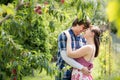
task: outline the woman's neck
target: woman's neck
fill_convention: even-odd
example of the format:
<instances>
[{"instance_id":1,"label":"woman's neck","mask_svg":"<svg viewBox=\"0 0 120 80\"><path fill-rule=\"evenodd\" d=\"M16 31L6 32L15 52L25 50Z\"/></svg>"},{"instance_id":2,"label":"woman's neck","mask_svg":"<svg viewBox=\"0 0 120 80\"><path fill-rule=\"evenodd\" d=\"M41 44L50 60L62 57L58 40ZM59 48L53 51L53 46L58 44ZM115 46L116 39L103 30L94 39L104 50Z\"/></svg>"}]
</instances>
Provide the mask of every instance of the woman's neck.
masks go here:
<instances>
[{"instance_id":1,"label":"woman's neck","mask_svg":"<svg viewBox=\"0 0 120 80\"><path fill-rule=\"evenodd\" d=\"M94 45L94 40L92 39L87 39L87 44L92 45Z\"/></svg>"}]
</instances>

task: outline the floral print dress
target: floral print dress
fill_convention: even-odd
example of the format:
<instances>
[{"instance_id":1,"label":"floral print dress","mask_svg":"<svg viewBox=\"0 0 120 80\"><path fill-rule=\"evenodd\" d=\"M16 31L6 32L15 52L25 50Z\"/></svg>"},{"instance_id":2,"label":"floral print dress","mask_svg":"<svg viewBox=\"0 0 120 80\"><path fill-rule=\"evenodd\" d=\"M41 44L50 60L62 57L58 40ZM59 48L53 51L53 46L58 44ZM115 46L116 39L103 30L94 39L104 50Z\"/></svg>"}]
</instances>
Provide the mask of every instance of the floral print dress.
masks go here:
<instances>
[{"instance_id":1,"label":"floral print dress","mask_svg":"<svg viewBox=\"0 0 120 80\"><path fill-rule=\"evenodd\" d=\"M83 74L79 69L73 68L72 73L72 75L71 80L93 80L92 76L90 75L88 76ZM77 58L76 61L77 61L81 64L86 67L90 70L92 67L93 69L93 64L92 63L87 61L82 57L81 58Z\"/></svg>"}]
</instances>

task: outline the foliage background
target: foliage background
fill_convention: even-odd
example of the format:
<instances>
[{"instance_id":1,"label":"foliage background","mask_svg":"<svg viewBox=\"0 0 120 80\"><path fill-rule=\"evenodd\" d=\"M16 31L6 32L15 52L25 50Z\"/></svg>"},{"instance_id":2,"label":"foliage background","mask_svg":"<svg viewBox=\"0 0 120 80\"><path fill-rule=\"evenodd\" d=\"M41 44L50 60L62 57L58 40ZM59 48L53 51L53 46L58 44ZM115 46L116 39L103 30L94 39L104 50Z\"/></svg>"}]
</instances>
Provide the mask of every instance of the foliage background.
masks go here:
<instances>
[{"instance_id":1,"label":"foliage background","mask_svg":"<svg viewBox=\"0 0 120 80\"><path fill-rule=\"evenodd\" d=\"M96 80L116 80L120 79L119 74L120 76L120 72L116 71L120 68L120 66L117 65L120 61L115 59L119 59L119 54L116 54L111 47L112 45L112 36L109 34L112 32L116 33L119 35L119 11L119 5L115 4L120 3L119 0L115 0L114 2L103 0L53 0L24 0L9 0L9 3L7 2L8 0L1 0L0 5L0 59L0 79L6 80L6 76L12 79L17 78L17 80L26 79L26 77L24 76L30 77L30 75L35 75L39 72L43 75L42 73L47 72L48 75L53 77L57 73L56 70L55 64L52 63L56 60L57 46L57 38L59 34L60 33L64 30L70 27L74 19L77 17L80 19L89 17L91 21L91 23L95 25L99 25L100 27L104 32L102 37L101 38L101 46L100 55L95 61L95 68L92 73L95 79ZM33 11L38 4L41 8L41 14L36 13L38 12ZM111 6L115 5L116 10L112 10L116 13L111 13ZM38 70L38 72L37 73L33 70ZM16 73L14 73L14 70L16 70ZM44 77L40 79L44 80ZM106 9L104 8L107 7ZM97 72L98 74L95 73Z\"/></svg>"}]
</instances>

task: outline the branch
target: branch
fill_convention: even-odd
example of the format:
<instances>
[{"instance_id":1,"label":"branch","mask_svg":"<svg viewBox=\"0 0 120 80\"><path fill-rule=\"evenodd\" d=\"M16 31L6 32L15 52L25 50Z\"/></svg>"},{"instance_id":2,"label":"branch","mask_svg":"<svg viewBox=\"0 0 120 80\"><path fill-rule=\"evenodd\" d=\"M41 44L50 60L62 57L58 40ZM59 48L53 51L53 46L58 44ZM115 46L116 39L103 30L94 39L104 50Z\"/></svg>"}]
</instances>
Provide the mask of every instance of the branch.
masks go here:
<instances>
[{"instance_id":1,"label":"branch","mask_svg":"<svg viewBox=\"0 0 120 80\"><path fill-rule=\"evenodd\" d=\"M19 4L18 5L15 9L17 12L20 8L20 7L24 5L26 3L23 3L23 0L20 0Z\"/></svg>"},{"instance_id":2,"label":"branch","mask_svg":"<svg viewBox=\"0 0 120 80\"><path fill-rule=\"evenodd\" d=\"M6 17L1 20L0 21L0 26L2 23L3 22L8 19L9 19L11 15L10 14L6 16L4 16Z\"/></svg>"},{"instance_id":3,"label":"branch","mask_svg":"<svg viewBox=\"0 0 120 80\"><path fill-rule=\"evenodd\" d=\"M20 7L24 5L23 1L24 3L24 0L18 0L20 1L16 8L15 9L17 12L20 8ZM10 13L9 15L6 15L5 18L4 17L1 21L0 19L0 25L5 21L11 17Z\"/></svg>"}]
</instances>

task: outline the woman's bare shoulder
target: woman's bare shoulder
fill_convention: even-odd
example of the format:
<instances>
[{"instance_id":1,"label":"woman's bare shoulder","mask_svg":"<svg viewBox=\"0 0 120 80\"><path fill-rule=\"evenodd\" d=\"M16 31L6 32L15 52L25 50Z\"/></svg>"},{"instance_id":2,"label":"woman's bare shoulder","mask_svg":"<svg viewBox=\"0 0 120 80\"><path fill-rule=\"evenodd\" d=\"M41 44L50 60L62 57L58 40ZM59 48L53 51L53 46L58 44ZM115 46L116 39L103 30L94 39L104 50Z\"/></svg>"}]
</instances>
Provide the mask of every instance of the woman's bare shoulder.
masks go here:
<instances>
[{"instance_id":1,"label":"woman's bare shoulder","mask_svg":"<svg viewBox=\"0 0 120 80\"><path fill-rule=\"evenodd\" d=\"M82 48L88 52L91 52L93 48L93 46L91 45L86 45L82 47Z\"/></svg>"}]
</instances>

